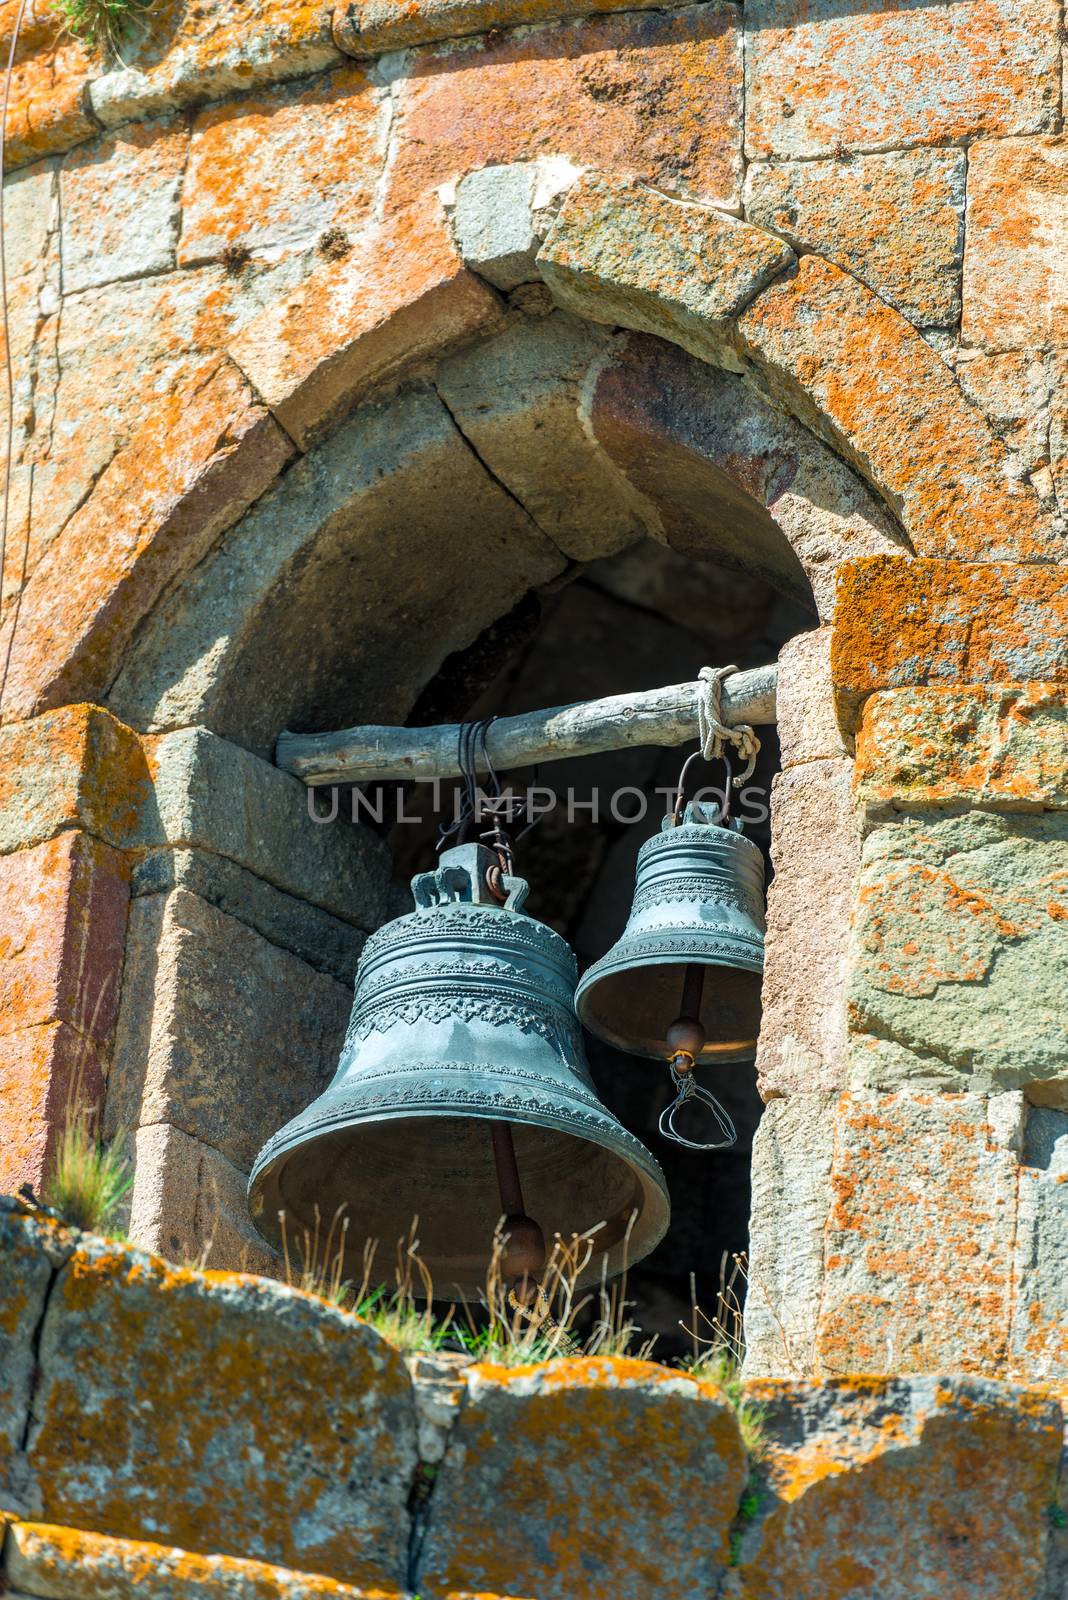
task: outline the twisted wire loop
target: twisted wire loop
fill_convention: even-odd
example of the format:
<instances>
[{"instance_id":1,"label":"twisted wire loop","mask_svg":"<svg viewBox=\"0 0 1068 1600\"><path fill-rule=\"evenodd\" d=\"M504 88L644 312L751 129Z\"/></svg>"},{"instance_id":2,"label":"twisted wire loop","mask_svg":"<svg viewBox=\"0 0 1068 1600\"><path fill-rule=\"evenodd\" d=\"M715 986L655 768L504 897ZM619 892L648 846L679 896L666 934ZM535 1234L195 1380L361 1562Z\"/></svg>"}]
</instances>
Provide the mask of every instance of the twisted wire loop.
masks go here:
<instances>
[{"instance_id":1,"label":"twisted wire loop","mask_svg":"<svg viewBox=\"0 0 1068 1600\"><path fill-rule=\"evenodd\" d=\"M744 723L730 728L722 720L722 691L724 680L739 670L735 665L717 668L705 667L700 670L696 687L697 721L702 756L708 761L725 758L727 744L734 746L745 766L732 780L734 787L739 788L753 775L761 743L752 726Z\"/></svg>"},{"instance_id":2,"label":"twisted wire loop","mask_svg":"<svg viewBox=\"0 0 1068 1600\"><path fill-rule=\"evenodd\" d=\"M540 1283L537 1287L537 1298L534 1307L525 1306L516 1295L513 1288L508 1292L508 1307L534 1325L536 1332L551 1338L555 1335L559 1335L555 1342L558 1353L562 1355L580 1354L580 1348L576 1342L551 1315L550 1298Z\"/></svg>"},{"instance_id":3,"label":"twisted wire loop","mask_svg":"<svg viewBox=\"0 0 1068 1600\"><path fill-rule=\"evenodd\" d=\"M672 1066L671 1073L677 1096L662 1112L658 1124L660 1133L666 1138L689 1149L710 1151L728 1148L737 1141L737 1130L728 1112L708 1090L698 1086L691 1071L680 1075ZM695 1141L680 1133L675 1125L675 1116L692 1101L697 1101L709 1108L719 1130L723 1136L720 1140L709 1142Z\"/></svg>"}]
</instances>

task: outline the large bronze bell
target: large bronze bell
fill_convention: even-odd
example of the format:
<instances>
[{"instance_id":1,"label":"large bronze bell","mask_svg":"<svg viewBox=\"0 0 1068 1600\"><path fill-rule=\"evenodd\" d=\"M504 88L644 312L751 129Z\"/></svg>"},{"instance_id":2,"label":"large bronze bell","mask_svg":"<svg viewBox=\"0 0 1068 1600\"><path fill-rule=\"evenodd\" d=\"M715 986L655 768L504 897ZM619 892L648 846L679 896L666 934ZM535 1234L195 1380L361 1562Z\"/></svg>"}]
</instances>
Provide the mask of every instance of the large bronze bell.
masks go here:
<instances>
[{"instance_id":1,"label":"large bronze bell","mask_svg":"<svg viewBox=\"0 0 1068 1600\"><path fill-rule=\"evenodd\" d=\"M669 816L660 833L643 843L638 855L636 889L628 923L618 942L586 972L577 988L576 1003L579 1018L596 1036L630 1053L690 1065L751 1059L758 1039L765 925L762 856L759 848L743 836L737 823L721 824L711 808L692 802L680 822Z\"/></svg>"},{"instance_id":2,"label":"large bronze bell","mask_svg":"<svg viewBox=\"0 0 1068 1600\"><path fill-rule=\"evenodd\" d=\"M665 1179L653 1155L606 1110L594 1091L574 1010L575 960L567 943L549 928L521 911L527 883L501 873L496 853L477 843L445 851L437 870L412 879L416 910L386 925L368 940L359 963L354 1004L338 1072L318 1099L272 1138L257 1158L249 1182L250 1209L265 1237L279 1243L279 1211L294 1232L346 1207L351 1255L345 1274L359 1279L363 1240L372 1236L391 1247L418 1215L421 1251L440 1297L475 1296L483 1284L495 1226L503 1211L522 1213L516 1220L548 1239L596 1229L586 1282L615 1271L651 1252L666 1231L670 1211ZM637 1214L626 1248L623 1243L632 1214Z\"/></svg>"}]
</instances>

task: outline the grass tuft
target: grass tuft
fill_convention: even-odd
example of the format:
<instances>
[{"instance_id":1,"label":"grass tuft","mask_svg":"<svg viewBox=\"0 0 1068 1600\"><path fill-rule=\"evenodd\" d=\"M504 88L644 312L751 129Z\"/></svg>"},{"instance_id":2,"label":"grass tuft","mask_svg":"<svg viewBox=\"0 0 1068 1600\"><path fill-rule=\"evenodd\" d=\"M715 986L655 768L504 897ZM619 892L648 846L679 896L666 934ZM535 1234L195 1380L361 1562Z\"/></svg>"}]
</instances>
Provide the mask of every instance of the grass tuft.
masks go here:
<instances>
[{"instance_id":1,"label":"grass tuft","mask_svg":"<svg viewBox=\"0 0 1068 1600\"><path fill-rule=\"evenodd\" d=\"M68 1111L42 1191L42 1199L70 1225L89 1231L101 1233L111 1232L133 1180L128 1163L114 1148L101 1142L94 1131L92 1114L73 1104Z\"/></svg>"},{"instance_id":2,"label":"grass tuft","mask_svg":"<svg viewBox=\"0 0 1068 1600\"><path fill-rule=\"evenodd\" d=\"M157 0L51 0L51 11L62 19L65 31L78 40L115 58L124 66L128 65L123 56L123 49L134 42L140 24L154 6Z\"/></svg>"}]
</instances>

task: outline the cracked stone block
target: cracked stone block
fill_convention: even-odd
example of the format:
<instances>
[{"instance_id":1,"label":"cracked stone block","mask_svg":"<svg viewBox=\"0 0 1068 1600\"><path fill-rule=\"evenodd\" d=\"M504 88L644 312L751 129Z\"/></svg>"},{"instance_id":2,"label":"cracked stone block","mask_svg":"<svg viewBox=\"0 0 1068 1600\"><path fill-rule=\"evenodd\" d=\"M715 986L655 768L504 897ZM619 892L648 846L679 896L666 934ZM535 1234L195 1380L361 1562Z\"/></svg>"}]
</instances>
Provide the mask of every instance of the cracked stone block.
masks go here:
<instances>
[{"instance_id":1,"label":"cracked stone block","mask_svg":"<svg viewBox=\"0 0 1068 1600\"><path fill-rule=\"evenodd\" d=\"M409 1371L412 1378L418 1428L418 1444L420 1463L424 1465L436 1465L444 1458L453 1429L466 1395L465 1368L471 1364L473 1358L460 1354L437 1351L415 1353L407 1358Z\"/></svg>"},{"instance_id":2,"label":"cracked stone block","mask_svg":"<svg viewBox=\"0 0 1068 1600\"><path fill-rule=\"evenodd\" d=\"M628 1359L559 1360L538 1367L502 1368L475 1366L466 1373L467 1395L435 1484L415 1585L425 1594L447 1596L468 1592L537 1596L542 1600L648 1600L680 1600L713 1587L728 1558L728 1530L745 1478L744 1456L734 1414L714 1386L647 1362Z\"/></svg>"},{"instance_id":3,"label":"cracked stone block","mask_svg":"<svg viewBox=\"0 0 1068 1600\"><path fill-rule=\"evenodd\" d=\"M1049 464L1050 456L1051 403L1058 389L1055 362L1043 351L1025 350L988 354L978 351L961 351L955 366L957 379L968 398L986 414L994 430L1014 455L1020 472L1033 473Z\"/></svg>"},{"instance_id":4,"label":"cracked stone block","mask_svg":"<svg viewBox=\"0 0 1068 1600\"><path fill-rule=\"evenodd\" d=\"M37 1359L35 1343L55 1268L62 1262L70 1245L55 1224L28 1216L18 1202L0 1195L0 1336L0 1491L5 1509L21 1509L27 1486L22 1444L29 1424L29 1406L34 1384Z\"/></svg>"},{"instance_id":5,"label":"cracked stone block","mask_svg":"<svg viewBox=\"0 0 1068 1600\"><path fill-rule=\"evenodd\" d=\"M750 158L830 156L838 149L879 150L914 144L955 143L967 138L1040 132L1054 127L1058 105L1058 14L1056 0L965 0L934 8L892 0L875 10L841 6L840 0L751 0L746 9L746 149Z\"/></svg>"},{"instance_id":6,"label":"cracked stone block","mask_svg":"<svg viewBox=\"0 0 1068 1600\"><path fill-rule=\"evenodd\" d=\"M131 1130L163 1122L215 1149L240 1171L248 1171L267 1138L316 1098L335 1073L351 1005L351 992L182 888L170 894L132 901L120 1015L106 1108L107 1128Z\"/></svg>"},{"instance_id":7,"label":"cracked stone block","mask_svg":"<svg viewBox=\"0 0 1068 1600\"><path fill-rule=\"evenodd\" d=\"M130 1142L133 1177L126 1233L137 1245L181 1264L194 1263L200 1269L226 1269L280 1277L281 1262L256 1231L249 1217L246 1195L247 1175L217 1150L164 1122L138 1129Z\"/></svg>"},{"instance_id":8,"label":"cracked stone block","mask_svg":"<svg viewBox=\"0 0 1068 1600\"><path fill-rule=\"evenodd\" d=\"M737 7L723 0L678 9L595 16L448 43L413 52L406 77L397 86L397 117L402 136L389 178L388 207L406 206L417 196L480 168L504 165L546 155L564 157L577 166L630 176L657 187L735 210L740 206L742 97L741 26Z\"/></svg>"},{"instance_id":9,"label":"cracked stone block","mask_svg":"<svg viewBox=\"0 0 1068 1600\"><path fill-rule=\"evenodd\" d=\"M860 279L920 328L954 326L960 314L960 278L964 245L965 156L963 152L913 150L838 160L750 165L746 177L745 214L750 222L779 233L796 249L815 250Z\"/></svg>"},{"instance_id":10,"label":"cracked stone block","mask_svg":"<svg viewBox=\"0 0 1068 1600\"><path fill-rule=\"evenodd\" d=\"M508 290L538 277L535 259L540 242L534 228L533 203L536 172L534 163L519 163L485 168L464 178L458 186L452 224L458 248L466 264L499 289Z\"/></svg>"},{"instance_id":11,"label":"cracked stone block","mask_svg":"<svg viewBox=\"0 0 1068 1600\"><path fill-rule=\"evenodd\" d=\"M860 856L851 789L852 762L839 758L813 761L792 767L775 777L772 792L772 855L776 871L768 892L768 928L762 996L763 1011L757 1055L758 1083L763 1096L824 1091L842 1086L846 1075L846 988L854 889Z\"/></svg>"},{"instance_id":12,"label":"cracked stone block","mask_svg":"<svg viewBox=\"0 0 1068 1600\"><path fill-rule=\"evenodd\" d=\"M502 334L445 360L435 373L435 384L456 422L495 476L515 495L543 531L573 560L586 561L613 555L642 536L657 516L608 458L585 424L587 383L614 346L611 335L565 313L555 312L536 321L517 321Z\"/></svg>"},{"instance_id":13,"label":"cracked stone block","mask_svg":"<svg viewBox=\"0 0 1068 1600\"><path fill-rule=\"evenodd\" d=\"M1068 1112L1037 1106L1027 1111L1020 1174L1016 1244L1017 1288L1011 1333L1010 1367L1028 1380L1068 1379Z\"/></svg>"},{"instance_id":14,"label":"cracked stone block","mask_svg":"<svg viewBox=\"0 0 1068 1600\"><path fill-rule=\"evenodd\" d=\"M348 66L304 85L281 86L209 107L193 120L188 169L182 191L182 235L177 259L184 265L215 259L228 247L274 252L309 246L327 230L336 229L353 238L369 219L374 187L383 159L387 100L362 69Z\"/></svg>"},{"instance_id":15,"label":"cracked stone block","mask_svg":"<svg viewBox=\"0 0 1068 1600\"><path fill-rule=\"evenodd\" d=\"M848 989L850 1082L883 1090L904 1087L991 1093L1020 1089L1040 1103L1068 1109L1068 1066L1064 1045L1064 975L1068 936L1068 815L1017 816L976 811L962 816L905 816L870 833L865 841L857 895L852 966Z\"/></svg>"},{"instance_id":16,"label":"cracked stone block","mask_svg":"<svg viewBox=\"0 0 1068 1600\"><path fill-rule=\"evenodd\" d=\"M669 339L702 360L740 371L742 366L732 344L732 319L761 289L793 260L793 252L781 241L724 213L671 199L635 182L587 176L572 189L538 256L539 269L555 298L564 308L597 322L616 324Z\"/></svg>"},{"instance_id":17,"label":"cracked stone block","mask_svg":"<svg viewBox=\"0 0 1068 1600\"><path fill-rule=\"evenodd\" d=\"M992 351L1064 344L1068 327L1068 290L1065 271L1063 231L1068 208L1068 138L981 141L970 149L962 333L964 341Z\"/></svg>"},{"instance_id":18,"label":"cracked stone block","mask_svg":"<svg viewBox=\"0 0 1068 1600\"><path fill-rule=\"evenodd\" d=\"M853 1372L962 1372L996 1374L1006 1370L1014 1291L1017 1182L1026 1104L1021 1092L988 1097L978 1093L875 1092L862 1090L843 1095L835 1119L830 1212L825 1235L825 1271L818 1324L817 1371L826 1377Z\"/></svg>"},{"instance_id":19,"label":"cracked stone block","mask_svg":"<svg viewBox=\"0 0 1068 1600\"><path fill-rule=\"evenodd\" d=\"M63 290L66 295L118 279L140 277L173 270L182 207L182 183L189 151L189 126L182 119L129 127L73 151L60 168Z\"/></svg>"},{"instance_id":20,"label":"cracked stone block","mask_svg":"<svg viewBox=\"0 0 1068 1600\"><path fill-rule=\"evenodd\" d=\"M184 1271L119 1243L83 1236L53 1289L42 1331L34 1428L28 1452L38 1519L125 1539L145 1539L194 1552L263 1561L389 1592L400 1590L406 1577L408 1534L407 1498L416 1464L415 1417L410 1381L402 1357L362 1321L318 1298L260 1278Z\"/></svg>"},{"instance_id":21,"label":"cracked stone block","mask_svg":"<svg viewBox=\"0 0 1068 1600\"><path fill-rule=\"evenodd\" d=\"M1050 1505L1061 1446L1062 1420L1054 1397L977 1377L851 1377L816 1386L793 1382L753 1384L746 1395L762 1412L767 1445L759 1510L738 1543L738 1588L723 1593L761 1596L765 1600L827 1600L828 1594L879 1596L879 1600L944 1600L951 1595L983 1600L1047 1593L1043 1584Z\"/></svg>"}]
</instances>

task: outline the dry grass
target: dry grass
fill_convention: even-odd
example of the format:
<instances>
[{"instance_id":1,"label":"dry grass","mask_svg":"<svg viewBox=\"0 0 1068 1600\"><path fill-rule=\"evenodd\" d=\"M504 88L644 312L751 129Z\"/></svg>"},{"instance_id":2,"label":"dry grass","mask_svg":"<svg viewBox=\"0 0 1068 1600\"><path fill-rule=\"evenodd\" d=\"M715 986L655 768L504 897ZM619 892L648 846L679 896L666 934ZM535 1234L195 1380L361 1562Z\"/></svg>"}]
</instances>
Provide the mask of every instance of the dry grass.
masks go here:
<instances>
[{"instance_id":1,"label":"dry grass","mask_svg":"<svg viewBox=\"0 0 1068 1600\"><path fill-rule=\"evenodd\" d=\"M279 1211L285 1280L286 1284L317 1296L335 1305L349 1306L352 1298L352 1286L344 1277L345 1246L350 1221L341 1206L337 1209L325 1233L318 1205L314 1209L314 1226L303 1228L291 1238L285 1211Z\"/></svg>"},{"instance_id":2,"label":"dry grass","mask_svg":"<svg viewBox=\"0 0 1068 1600\"><path fill-rule=\"evenodd\" d=\"M42 1194L43 1201L71 1225L92 1232L107 1233L112 1231L133 1181L128 1162L111 1146L104 1144L95 1133L92 1113L83 1106L69 1105Z\"/></svg>"}]
</instances>

